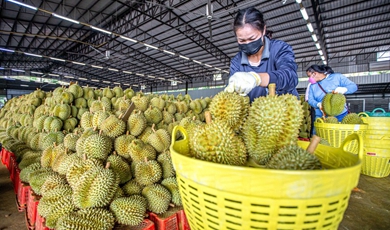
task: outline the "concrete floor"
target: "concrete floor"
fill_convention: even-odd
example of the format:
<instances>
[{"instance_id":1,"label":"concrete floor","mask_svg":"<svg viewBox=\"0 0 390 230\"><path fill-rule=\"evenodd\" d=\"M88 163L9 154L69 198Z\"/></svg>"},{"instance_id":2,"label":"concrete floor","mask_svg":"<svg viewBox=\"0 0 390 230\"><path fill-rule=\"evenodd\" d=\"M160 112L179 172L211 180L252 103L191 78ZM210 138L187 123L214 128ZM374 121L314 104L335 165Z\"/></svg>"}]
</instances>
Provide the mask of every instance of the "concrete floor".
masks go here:
<instances>
[{"instance_id":1,"label":"concrete floor","mask_svg":"<svg viewBox=\"0 0 390 230\"><path fill-rule=\"evenodd\" d=\"M361 174L358 187L360 191L353 191L350 198L348 207L340 224L338 230L390 230L390 177L382 178L375 178L362 175ZM26 224L25 215L25 211L19 212L16 204L15 197L11 181L9 177L9 173L6 167L0 163L0 230L13 230L28 229Z\"/></svg>"}]
</instances>

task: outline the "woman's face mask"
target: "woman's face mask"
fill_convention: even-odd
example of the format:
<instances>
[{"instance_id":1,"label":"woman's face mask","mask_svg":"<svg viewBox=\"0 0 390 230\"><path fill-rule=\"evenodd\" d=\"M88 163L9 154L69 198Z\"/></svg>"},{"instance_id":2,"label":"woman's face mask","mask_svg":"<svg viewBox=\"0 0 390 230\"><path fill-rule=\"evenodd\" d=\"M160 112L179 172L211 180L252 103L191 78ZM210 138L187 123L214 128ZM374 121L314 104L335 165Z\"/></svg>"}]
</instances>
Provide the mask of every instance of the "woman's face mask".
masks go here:
<instances>
[{"instance_id":1,"label":"woman's face mask","mask_svg":"<svg viewBox=\"0 0 390 230\"><path fill-rule=\"evenodd\" d=\"M240 50L246 54L248 55L252 55L257 53L261 48L263 46L262 37L260 37L260 38L256 40L246 44L238 44Z\"/></svg>"},{"instance_id":2,"label":"woman's face mask","mask_svg":"<svg viewBox=\"0 0 390 230\"><path fill-rule=\"evenodd\" d=\"M314 77L315 74L314 73L310 73L310 75L308 74L309 75L309 79L308 79L311 84L313 84L317 83L317 82Z\"/></svg>"}]
</instances>

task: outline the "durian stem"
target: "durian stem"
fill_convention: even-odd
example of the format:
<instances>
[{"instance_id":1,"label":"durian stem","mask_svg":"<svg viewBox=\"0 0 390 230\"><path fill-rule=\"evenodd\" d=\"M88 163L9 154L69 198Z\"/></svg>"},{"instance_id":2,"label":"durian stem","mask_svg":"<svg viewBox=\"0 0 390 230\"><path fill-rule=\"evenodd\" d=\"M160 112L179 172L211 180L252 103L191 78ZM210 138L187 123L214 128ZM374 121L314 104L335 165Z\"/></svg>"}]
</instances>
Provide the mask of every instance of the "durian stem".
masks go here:
<instances>
[{"instance_id":1,"label":"durian stem","mask_svg":"<svg viewBox=\"0 0 390 230\"><path fill-rule=\"evenodd\" d=\"M205 118L206 124L211 124L212 120L212 119L210 111L205 111Z\"/></svg>"},{"instance_id":2,"label":"durian stem","mask_svg":"<svg viewBox=\"0 0 390 230\"><path fill-rule=\"evenodd\" d=\"M276 94L276 84L274 83L272 83L268 85L269 95L270 96L275 96Z\"/></svg>"},{"instance_id":3,"label":"durian stem","mask_svg":"<svg viewBox=\"0 0 390 230\"><path fill-rule=\"evenodd\" d=\"M110 165L110 162L107 162L105 168L108 169L109 169Z\"/></svg>"},{"instance_id":4,"label":"durian stem","mask_svg":"<svg viewBox=\"0 0 390 230\"><path fill-rule=\"evenodd\" d=\"M306 150L308 152L312 154L314 154L315 150L317 147L321 139L319 136L315 135L313 135L310 141L310 143Z\"/></svg>"}]
</instances>

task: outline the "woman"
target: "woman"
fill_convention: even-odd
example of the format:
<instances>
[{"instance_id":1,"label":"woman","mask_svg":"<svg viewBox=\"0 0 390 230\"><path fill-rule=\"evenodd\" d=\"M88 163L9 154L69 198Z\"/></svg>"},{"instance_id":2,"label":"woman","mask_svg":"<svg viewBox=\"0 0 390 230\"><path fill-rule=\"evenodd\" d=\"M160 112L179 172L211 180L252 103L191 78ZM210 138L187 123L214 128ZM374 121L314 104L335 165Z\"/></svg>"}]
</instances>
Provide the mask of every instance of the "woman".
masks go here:
<instances>
[{"instance_id":1,"label":"woman","mask_svg":"<svg viewBox=\"0 0 390 230\"><path fill-rule=\"evenodd\" d=\"M309 77L310 86L308 103L315 108L315 118L322 117L323 115L321 110L322 106L322 99L325 97L326 93L332 93L330 92L345 94L351 94L357 91L357 85L353 82L343 75L339 73L334 73L330 66L322 65L312 65L305 71ZM338 115L336 117L340 122L348 112L346 104L344 110Z\"/></svg>"},{"instance_id":2,"label":"woman","mask_svg":"<svg viewBox=\"0 0 390 230\"><path fill-rule=\"evenodd\" d=\"M295 57L292 48L286 43L282 41L270 39L271 35L267 32L262 13L252 7L238 12L234 21L234 32L236 36L240 51L231 61L229 83L225 91L235 91L243 95L249 95L251 102L258 97L267 95L267 87L269 83L276 83L276 94L284 94L289 93L298 96L296 88L298 83L297 68L295 61Z\"/></svg>"}]
</instances>

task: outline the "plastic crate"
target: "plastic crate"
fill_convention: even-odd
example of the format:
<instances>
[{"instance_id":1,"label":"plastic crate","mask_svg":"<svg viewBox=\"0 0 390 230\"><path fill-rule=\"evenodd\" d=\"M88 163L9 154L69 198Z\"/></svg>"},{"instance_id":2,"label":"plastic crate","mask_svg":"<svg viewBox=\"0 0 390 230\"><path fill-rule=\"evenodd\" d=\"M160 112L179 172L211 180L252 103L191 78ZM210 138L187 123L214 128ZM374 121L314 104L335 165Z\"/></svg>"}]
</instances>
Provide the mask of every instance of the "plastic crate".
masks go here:
<instances>
[{"instance_id":1,"label":"plastic crate","mask_svg":"<svg viewBox=\"0 0 390 230\"><path fill-rule=\"evenodd\" d=\"M116 224L114 228L114 230L155 230L155 226L153 222L152 221L148 219L144 219L142 223L136 226L132 226Z\"/></svg>"},{"instance_id":2,"label":"plastic crate","mask_svg":"<svg viewBox=\"0 0 390 230\"><path fill-rule=\"evenodd\" d=\"M3 159L4 157L5 149L1 147L0 154L0 159L2 164L4 165Z\"/></svg>"},{"instance_id":3,"label":"plastic crate","mask_svg":"<svg viewBox=\"0 0 390 230\"><path fill-rule=\"evenodd\" d=\"M1 160L2 164L6 166L7 168L6 162L7 164L8 152L5 148L2 148L2 155Z\"/></svg>"},{"instance_id":4,"label":"plastic crate","mask_svg":"<svg viewBox=\"0 0 390 230\"><path fill-rule=\"evenodd\" d=\"M347 137L339 148L319 144L314 153L320 160L326 170L305 170L301 171L289 170L278 170L225 165L200 160L188 157L189 150L187 134L183 127L177 125L172 132L172 142L170 148L185 212L192 230L217 229L229 229L233 230L250 229L337 229L347 207L352 188L357 186L359 179L363 154L363 145L361 136L357 134L352 134ZM346 146L353 141L357 142L359 156L345 150ZM179 130L185 138L178 141L174 139ZM298 145L305 149L311 143L298 141Z\"/></svg>"},{"instance_id":5,"label":"plastic crate","mask_svg":"<svg viewBox=\"0 0 390 230\"><path fill-rule=\"evenodd\" d=\"M16 161L13 161L12 164L13 164L11 176L13 178L11 179L12 181L15 194L17 195L18 191L18 188L20 184L20 170L18 166Z\"/></svg>"},{"instance_id":6,"label":"plastic crate","mask_svg":"<svg viewBox=\"0 0 390 230\"><path fill-rule=\"evenodd\" d=\"M390 145L389 148L385 149L368 147L365 147L365 151L366 153L363 158L362 170L361 173L369 176L379 178L386 177L390 175Z\"/></svg>"},{"instance_id":7,"label":"plastic crate","mask_svg":"<svg viewBox=\"0 0 390 230\"><path fill-rule=\"evenodd\" d=\"M186 214L185 216L185 212L182 208L182 210L180 210L175 214L177 214L178 224L179 230L190 230L190 226L187 219Z\"/></svg>"},{"instance_id":8,"label":"plastic crate","mask_svg":"<svg viewBox=\"0 0 390 230\"><path fill-rule=\"evenodd\" d=\"M26 212L26 217L27 225L34 228L36 219L37 213L37 208L39 201L39 197L32 192L31 186L28 191L28 196Z\"/></svg>"},{"instance_id":9,"label":"plastic crate","mask_svg":"<svg viewBox=\"0 0 390 230\"><path fill-rule=\"evenodd\" d=\"M168 211L162 214L158 214L151 212L149 214L149 218L155 225L155 229L158 230L178 230L178 222L177 218L176 211L172 211L168 210Z\"/></svg>"},{"instance_id":10,"label":"plastic crate","mask_svg":"<svg viewBox=\"0 0 390 230\"><path fill-rule=\"evenodd\" d=\"M324 123L322 119L318 118L314 123L314 126L316 130L317 135L325 139L329 142L331 146L336 147L340 147L346 137L352 133L356 133L364 137L365 134L368 128L368 124L342 124ZM358 151L358 146L357 141L353 141L346 146L346 151L348 151L356 154Z\"/></svg>"},{"instance_id":11,"label":"plastic crate","mask_svg":"<svg viewBox=\"0 0 390 230\"><path fill-rule=\"evenodd\" d=\"M45 224L45 218L41 216L38 214L37 213L35 224L35 230L50 230L50 228L46 227Z\"/></svg>"},{"instance_id":12,"label":"plastic crate","mask_svg":"<svg viewBox=\"0 0 390 230\"><path fill-rule=\"evenodd\" d=\"M20 183L18 187L18 191L16 199L18 208L19 211L23 211L26 209L27 203L30 187L30 186L25 184L19 180L19 184Z\"/></svg>"}]
</instances>

